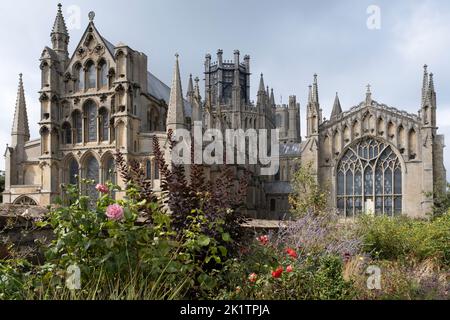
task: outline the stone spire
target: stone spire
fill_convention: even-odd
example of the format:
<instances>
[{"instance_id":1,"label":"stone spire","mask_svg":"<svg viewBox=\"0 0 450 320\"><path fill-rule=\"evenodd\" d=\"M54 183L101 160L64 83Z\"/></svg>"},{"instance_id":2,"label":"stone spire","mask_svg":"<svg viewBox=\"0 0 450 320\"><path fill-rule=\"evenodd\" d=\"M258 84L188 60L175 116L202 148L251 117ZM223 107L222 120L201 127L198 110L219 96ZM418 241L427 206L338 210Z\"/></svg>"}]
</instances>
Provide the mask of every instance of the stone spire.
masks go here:
<instances>
[{"instance_id":1,"label":"stone spire","mask_svg":"<svg viewBox=\"0 0 450 320\"><path fill-rule=\"evenodd\" d=\"M14 147L25 142L29 141L30 137L28 119L26 106L24 89L23 85L22 74L19 74L19 83L16 103L14 116L12 130L12 147Z\"/></svg>"},{"instance_id":2,"label":"stone spire","mask_svg":"<svg viewBox=\"0 0 450 320\"><path fill-rule=\"evenodd\" d=\"M313 102L312 99L312 87L313 86L309 85L308 96L308 103L312 103Z\"/></svg>"},{"instance_id":3,"label":"stone spire","mask_svg":"<svg viewBox=\"0 0 450 320\"><path fill-rule=\"evenodd\" d=\"M171 129L174 130L180 128L185 128L185 117L184 104L182 90L181 80L179 66L178 54L175 55L176 58L173 76L169 102L167 114L167 129Z\"/></svg>"},{"instance_id":4,"label":"stone spire","mask_svg":"<svg viewBox=\"0 0 450 320\"><path fill-rule=\"evenodd\" d=\"M423 80L422 91L422 106L424 105L427 97L428 87L428 79L429 79L428 75L428 71L427 68L429 67L425 64L423 68L424 68Z\"/></svg>"},{"instance_id":5,"label":"stone spire","mask_svg":"<svg viewBox=\"0 0 450 320\"><path fill-rule=\"evenodd\" d=\"M314 78L312 94L312 102L319 104L318 84L317 78L317 74L314 74Z\"/></svg>"},{"instance_id":6,"label":"stone spire","mask_svg":"<svg viewBox=\"0 0 450 320\"><path fill-rule=\"evenodd\" d=\"M259 88L258 92L261 93L265 93L265 88L263 76L263 73L261 73L260 79Z\"/></svg>"},{"instance_id":7,"label":"stone spire","mask_svg":"<svg viewBox=\"0 0 450 320\"><path fill-rule=\"evenodd\" d=\"M371 85L369 84L367 85L366 98L366 105L370 105L372 104L372 100Z\"/></svg>"},{"instance_id":8,"label":"stone spire","mask_svg":"<svg viewBox=\"0 0 450 320\"><path fill-rule=\"evenodd\" d=\"M68 57L68 46L70 38L68 32L62 12L62 5L58 3L58 9L54 24L52 30L51 35L52 47L54 51L66 58Z\"/></svg>"},{"instance_id":9,"label":"stone spire","mask_svg":"<svg viewBox=\"0 0 450 320\"><path fill-rule=\"evenodd\" d=\"M337 91L336 93L336 96L334 102L332 111L330 119L332 120L338 117L342 112L342 110L340 102Z\"/></svg>"},{"instance_id":10,"label":"stone spire","mask_svg":"<svg viewBox=\"0 0 450 320\"><path fill-rule=\"evenodd\" d=\"M270 104L273 108L276 104L275 103L274 92L273 88L271 88L270 100Z\"/></svg>"},{"instance_id":11,"label":"stone spire","mask_svg":"<svg viewBox=\"0 0 450 320\"><path fill-rule=\"evenodd\" d=\"M433 73L430 73L429 78L429 83L428 90L429 94L431 94L435 92L434 81L433 77L434 77Z\"/></svg>"},{"instance_id":12,"label":"stone spire","mask_svg":"<svg viewBox=\"0 0 450 320\"><path fill-rule=\"evenodd\" d=\"M194 90L193 83L192 74L190 74L188 83L187 96L188 98L189 96L194 94Z\"/></svg>"}]
</instances>

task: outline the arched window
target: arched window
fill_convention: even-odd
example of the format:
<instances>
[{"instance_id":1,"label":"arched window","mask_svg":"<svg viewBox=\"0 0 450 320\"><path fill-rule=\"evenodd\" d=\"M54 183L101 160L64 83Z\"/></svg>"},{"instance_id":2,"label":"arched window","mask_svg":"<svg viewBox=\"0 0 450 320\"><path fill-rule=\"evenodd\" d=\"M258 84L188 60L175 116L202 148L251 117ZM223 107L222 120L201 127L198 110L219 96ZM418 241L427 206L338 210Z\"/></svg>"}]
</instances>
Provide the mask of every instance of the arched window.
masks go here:
<instances>
[{"instance_id":1,"label":"arched window","mask_svg":"<svg viewBox=\"0 0 450 320\"><path fill-rule=\"evenodd\" d=\"M101 141L108 141L109 135L109 116L108 112L106 108L101 108L99 112L100 114L100 137Z\"/></svg>"},{"instance_id":2,"label":"arched window","mask_svg":"<svg viewBox=\"0 0 450 320\"><path fill-rule=\"evenodd\" d=\"M29 197L25 196L22 196L20 197L14 201L14 205L34 206L37 206L37 204L35 200Z\"/></svg>"},{"instance_id":3,"label":"arched window","mask_svg":"<svg viewBox=\"0 0 450 320\"><path fill-rule=\"evenodd\" d=\"M99 68L99 88L103 88L107 86L108 86L108 70L106 62L103 59L100 63Z\"/></svg>"},{"instance_id":4,"label":"arched window","mask_svg":"<svg viewBox=\"0 0 450 320\"><path fill-rule=\"evenodd\" d=\"M62 131L63 137L62 135L62 140L64 144L72 144L72 128L70 124L71 123L65 122L62 126Z\"/></svg>"},{"instance_id":5,"label":"arched window","mask_svg":"<svg viewBox=\"0 0 450 320\"><path fill-rule=\"evenodd\" d=\"M96 88L96 80L97 76L95 66L93 62L91 60L86 66L87 73L86 76L86 87L87 89Z\"/></svg>"},{"instance_id":6,"label":"arched window","mask_svg":"<svg viewBox=\"0 0 450 320\"><path fill-rule=\"evenodd\" d=\"M364 140L349 148L339 163L337 171L337 208L347 216L353 216L364 210L368 211L372 210L377 214L383 214L392 216L401 214L402 208L402 171L400 162L397 156L389 145L374 139L370 138Z\"/></svg>"},{"instance_id":7,"label":"arched window","mask_svg":"<svg viewBox=\"0 0 450 320\"><path fill-rule=\"evenodd\" d=\"M155 159L154 164L154 176L155 180L159 180L160 179L159 168L158 163Z\"/></svg>"},{"instance_id":8,"label":"arched window","mask_svg":"<svg viewBox=\"0 0 450 320\"><path fill-rule=\"evenodd\" d=\"M75 130L75 142L78 143L82 143L82 118L81 113L77 110L75 111L74 111L72 115L73 121L73 127Z\"/></svg>"},{"instance_id":9,"label":"arched window","mask_svg":"<svg viewBox=\"0 0 450 320\"><path fill-rule=\"evenodd\" d=\"M79 166L77 161L75 159L71 159L69 163L68 172L69 172L68 179L68 183L72 185L78 185L79 170Z\"/></svg>"},{"instance_id":10,"label":"arched window","mask_svg":"<svg viewBox=\"0 0 450 320\"><path fill-rule=\"evenodd\" d=\"M89 100L84 106L85 118L86 123L85 124L85 128L86 132L87 142L93 142L97 141L97 107L95 103L93 101Z\"/></svg>"},{"instance_id":11,"label":"arched window","mask_svg":"<svg viewBox=\"0 0 450 320\"><path fill-rule=\"evenodd\" d=\"M152 177L151 175L152 169L151 167L152 165L150 160L147 160L146 163L146 177L147 179L151 179Z\"/></svg>"},{"instance_id":12,"label":"arched window","mask_svg":"<svg viewBox=\"0 0 450 320\"><path fill-rule=\"evenodd\" d=\"M98 197L98 193L95 187L96 185L99 181L99 164L97 160L94 156L91 155L85 162L85 179L92 180L94 184L88 184L86 187L86 195L90 196L91 199L97 199Z\"/></svg>"},{"instance_id":13,"label":"arched window","mask_svg":"<svg viewBox=\"0 0 450 320\"><path fill-rule=\"evenodd\" d=\"M75 89L78 91L84 90L84 71L81 65L82 64L78 64L75 69L76 71L76 76L77 74Z\"/></svg>"},{"instance_id":14,"label":"arched window","mask_svg":"<svg viewBox=\"0 0 450 320\"><path fill-rule=\"evenodd\" d=\"M114 184L116 183L116 179L115 162L113 157L109 157L105 163L104 182L110 182Z\"/></svg>"}]
</instances>

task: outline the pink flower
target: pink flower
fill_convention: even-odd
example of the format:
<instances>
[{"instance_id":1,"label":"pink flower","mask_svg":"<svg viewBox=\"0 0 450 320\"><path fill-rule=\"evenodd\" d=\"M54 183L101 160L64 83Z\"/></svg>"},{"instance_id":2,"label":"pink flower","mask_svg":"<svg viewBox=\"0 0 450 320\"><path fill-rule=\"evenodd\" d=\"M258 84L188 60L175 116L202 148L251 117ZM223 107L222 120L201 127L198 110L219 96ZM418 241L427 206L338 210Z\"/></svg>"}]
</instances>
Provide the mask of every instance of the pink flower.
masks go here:
<instances>
[{"instance_id":1,"label":"pink flower","mask_svg":"<svg viewBox=\"0 0 450 320\"><path fill-rule=\"evenodd\" d=\"M110 191L109 190L107 186L102 184L97 184L96 186L96 190L101 193L106 194Z\"/></svg>"},{"instance_id":2,"label":"pink flower","mask_svg":"<svg viewBox=\"0 0 450 320\"><path fill-rule=\"evenodd\" d=\"M261 245L266 245L269 241L269 237L266 235L258 237L257 236L257 241L259 241Z\"/></svg>"},{"instance_id":3,"label":"pink flower","mask_svg":"<svg viewBox=\"0 0 450 320\"><path fill-rule=\"evenodd\" d=\"M109 206L108 206L106 210L106 216L111 220L120 220L123 218L124 212L123 208L119 205L118 204L114 204Z\"/></svg>"},{"instance_id":4,"label":"pink flower","mask_svg":"<svg viewBox=\"0 0 450 320\"><path fill-rule=\"evenodd\" d=\"M293 265L289 265L288 267L287 265L286 272L289 273L290 273L294 271L293 267L291 266Z\"/></svg>"},{"instance_id":5,"label":"pink flower","mask_svg":"<svg viewBox=\"0 0 450 320\"><path fill-rule=\"evenodd\" d=\"M257 278L257 274L255 273L253 273L249 275L249 278L248 278L251 283L252 283L256 282Z\"/></svg>"}]
</instances>

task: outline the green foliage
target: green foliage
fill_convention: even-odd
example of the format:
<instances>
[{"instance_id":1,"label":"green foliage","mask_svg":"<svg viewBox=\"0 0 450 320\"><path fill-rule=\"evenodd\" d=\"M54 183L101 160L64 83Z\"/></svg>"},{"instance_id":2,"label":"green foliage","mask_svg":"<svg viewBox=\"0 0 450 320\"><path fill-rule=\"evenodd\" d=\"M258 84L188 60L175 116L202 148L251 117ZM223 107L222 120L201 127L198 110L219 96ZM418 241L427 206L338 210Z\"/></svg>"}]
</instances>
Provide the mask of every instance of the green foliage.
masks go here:
<instances>
[{"instance_id":1,"label":"green foliage","mask_svg":"<svg viewBox=\"0 0 450 320\"><path fill-rule=\"evenodd\" d=\"M322 300L351 299L356 295L351 282L344 279L342 271L343 267L342 257L326 254L318 256L312 255L303 250L298 250L299 258L293 258L287 255L285 248L272 244L266 245L254 244L243 254L242 259L230 261L222 274L221 287L227 288L220 291L218 296L212 298L225 299L253 299L298 300ZM283 267L283 272L279 278L275 278L271 273L279 267ZM249 281L250 274L255 274L256 281ZM289 267L293 271L288 271Z\"/></svg>"},{"instance_id":2,"label":"green foliage","mask_svg":"<svg viewBox=\"0 0 450 320\"><path fill-rule=\"evenodd\" d=\"M443 265L450 266L450 215L447 214L432 221L426 221L416 220L404 217L397 218L364 216L358 221L359 233L363 236L365 250L374 257L391 260L398 259L404 259L411 257L421 261L426 259L433 258Z\"/></svg>"},{"instance_id":3,"label":"green foliage","mask_svg":"<svg viewBox=\"0 0 450 320\"><path fill-rule=\"evenodd\" d=\"M433 218L440 217L446 214L450 209L450 184L447 183L445 192L440 191L435 193L434 195L431 193L427 194L428 197L433 198L433 205L431 215Z\"/></svg>"},{"instance_id":4,"label":"green foliage","mask_svg":"<svg viewBox=\"0 0 450 320\"><path fill-rule=\"evenodd\" d=\"M319 185L316 178L313 174L312 162L308 163L308 164L300 166L298 170L296 171L292 180L292 187L293 191L289 198L289 202L291 206L291 212L294 217L300 217L310 213L317 215L324 214L326 210L327 202L327 193Z\"/></svg>"}]
</instances>

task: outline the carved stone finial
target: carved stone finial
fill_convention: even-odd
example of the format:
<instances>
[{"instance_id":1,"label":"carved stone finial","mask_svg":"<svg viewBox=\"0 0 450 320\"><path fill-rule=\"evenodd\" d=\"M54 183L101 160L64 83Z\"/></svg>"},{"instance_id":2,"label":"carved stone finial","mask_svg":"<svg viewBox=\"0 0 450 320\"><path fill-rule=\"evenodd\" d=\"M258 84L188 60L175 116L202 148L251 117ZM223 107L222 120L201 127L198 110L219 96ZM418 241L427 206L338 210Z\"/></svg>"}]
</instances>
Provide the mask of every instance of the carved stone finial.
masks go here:
<instances>
[{"instance_id":1,"label":"carved stone finial","mask_svg":"<svg viewBox=\"0 0 450 320\"><path fill-rule=\"evenodd\" d=\"M88 16L90 21L92 22L94 20L95 16L95 12L94 11L90 11L92 12L89 12Z\"/></svg>"}]
</instances>

